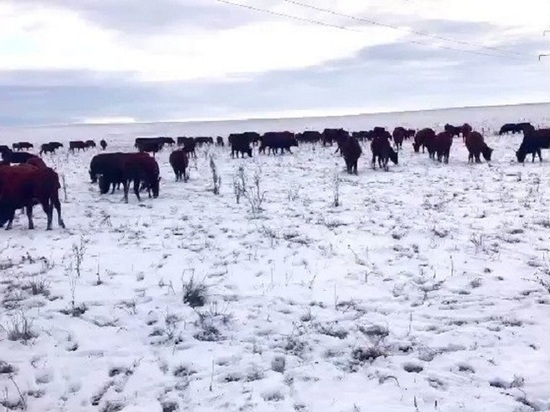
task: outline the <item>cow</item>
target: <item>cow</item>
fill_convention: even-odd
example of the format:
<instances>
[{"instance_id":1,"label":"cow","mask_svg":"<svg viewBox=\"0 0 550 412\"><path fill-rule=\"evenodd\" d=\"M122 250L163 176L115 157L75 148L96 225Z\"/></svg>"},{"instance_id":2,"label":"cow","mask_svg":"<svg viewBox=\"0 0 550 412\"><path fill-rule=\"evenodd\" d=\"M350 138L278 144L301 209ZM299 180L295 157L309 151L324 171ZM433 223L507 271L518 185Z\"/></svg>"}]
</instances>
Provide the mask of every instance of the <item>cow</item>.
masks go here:
<instances>
[{"instance_id":1,"label":"cow","mask_svg":"<svg viewBox=\"0 0 550 412\"><path fill-rule=\"evenodd\" d=\"M341 151L345 161L346 169L349 174L358 174L357 167L358 160L362 153L361 147L356 137L352 136L348 136L341 146Z\"/></svg>"},{"instance_id":2,"label":"cow","mask_svg":"<svg viewBox=\"0 0 550 412\"><path fill-rule=\"evenodd\" d=\"M225 145L223 137L219 136L217 136L216 141L216 146L220 147L224 147Z\"/></svg>"},{"instance_id":3,"label":"cow","mask_svg":"<svg viewBox=\"0 0 550 412\"><path fill-rule=\"evenodd\" d=\"M466 142L465 140L466 147L469 153L468 163L474 163L474 159L476 163L481 163L480 156L481 154L486 161L490 161L492 155L493 149L491 148L485 143L484 138L480 133L476 131L471 131L466 137Z\"/></svg>"},{"instance_id":4,"label":"cow","mask_svg":"<svg viewBox=\"0 0 550 412\"><path fill-rule=\"evenodd\" d=\"M252 148L250 147L251 143L251 136L245 132L246 133L238 133L230 134L228 139L232 149L231 154L232 159L236 154L238 158L239 152L243 158L246 153L250 157L252 157Z\"/></svg>"},{"instance_id":5,"label":"cow","mask_svg":"<svg viewBox=\"0 0 550 412\"><path fill-rule=\"evenodd\" d=\"M244 135L248 137L249 138L252 145L255 146L259 145L259 144L261 140L261 135L259 134L260 133L247 131L248 132L241 133Z\"/></svg>"},{"instance_id":6,"label":"cow","mask_svg":"<svg viewBox=\"0 0 550 412\"><path fill-rule=\"evenodd\" d=\"M322 140L323 146L329 145L332 146L334 141L338 142L339 138L342 141L346 139L349 135L349 133L345 130L341 128L337 129L333 129L327 128L322 132Z\"/></svg>"},{"instance_id":7,"label":"cow","mask_svg":"<svg viewBox=\"0 0 550 412\"><path fill-rule=\"evenodd\" d=\"M137 147L139 152L143 153L141 152L153 153L154 157L158 151L159 152L162 148L164 144L161 140L157 139L154 140L146 141L141 141L139 142Z\"/></svg>"},{"instance_id":8,"label":"cow","mask_svg":"<svg viewBox=\"0 0 550 412\"><path fill-rule=\"evenodd\" d=\"M27 150L35 147L34 146L34 145L28 142L19 142L17 143L13 143L12 145L12 149L20 151L24 149Z\"/></svg>"},{"instance_id":9,"label":"cow","mask_svg":"<svg viewBox=\"0 0 550 412\"><path fill-rule=\"evenodd\" d=\"M435 150L437 157L438 163L443 161L446 165L449 161L450 151L453 140L453 136L448 132L444 131L436 135L435 142Z\"/></svg>"},{"instance_id":10,"label":"cow","mask_svg":"<svg viewBox=\"0 0 550 412\"><path fill-rule=\"evenodd\" d=\"M2 155L3 162L4 164L21 163L26 163L30 158L37 157L36 155L26 152L14 152L10 150L11 151L5 152Z\"/></svg>"},{"instance_id":11,"label":"cow","mask_svg":"<svg viewBox=\"0 0 550 412\"><path fill-rule=\"evenodd\" d=\"M321 133L317 131L304 131L304 132L296 134L295 136L298 143L316 143L320 141L322 137Z\"/></svg>"},{"instance_id":12,"label":"cow","mask_svg":"<svg viewBox=\"0 0 550 412\"><path fill-rule=\"evenodd\" d=\"M462 130L460 126L455 126L448 124L447 123L444 127L444 131L448 132L452 137L459 137L462 132Z\"/></svg>"},{"instance_id":13,"label":"cow","mask_svg":"<svg viewBox=\"0 0 550 412\"><path fill-rule=\"evenodd\" d=\"M39 168L47 168L47 166L43 160L39 157L35 156L31 157L25 162L25 164L29 164Z\"/></svg>"},{"instance_id":14,"label":"cow","mask_svg":"<svg viewBox=\"0 0 550 412\"><path fill-rule=\"evenodd\" d=\"M403 140L404 140L407 133L406 129L402 127L396 127L393 131L392 135L394 143L396 150L400 150L402 147Z\"/></svg>"},{"instance_id":15,"label":"cow","mask_svg":"<svg viewBox=\"0 0 550 412\"><path fill-rule=\"evenodd\" d=\"M11 151L11 149L6 145L0 145L0 154L3 158L5 154L6 153L10 153Z\"/></svg>"},{"instance_id":16,"label":"cow","mask_svg":"<svg viewBox=\"0 0 550 412\"><path fill-rule=\"evenodd\" d=\"M173 169L176 178L176 182L179 181L183 178L184 182L188 182L188 173L186 173L186 169L188 168L189 160L186 152L182 150L175 150L170 154L169 158L169 162Z\"/></svg>"},{"instance_id":17,"label":"cow","mask_svg":"<svg viewBox=\"0 0 550 412\"><path fill-rule=\"evenodd\" d=\"M162 143L171 147L172 146L176 143L174 139L171 137L160 137L158 138L161 142L162 140Z\"/></svg>"},{"instance_id":18,"label":"cow","mask_svg":"<svg viewBox=\"0 0 550 412\"><path fill-rule=\"evenodd\" d=\"M373 137L372 131L353 131L351 135L359 141L371 141Z\"/></svg>"},{"instance_id":19,"label":"cow","mask_svg":"<svg viewBox=\"0 0 550 412\"><path fill-rule=\"evenodd\" d=\"M91 183L97 183L98 177L99 176L110 171L113 166L118 160L122 154L120 151L115 153L103 153L95 155L91 160L89 169L89 173L91 181ZM117 183L121 182L123 178L120 178ZM114 192L114 186L113 189Z\"/></svg>"},{"instance_id":20,"label":"cow","mask_svg":"<svg viewBox=\"0 0 550 412\"><path fill-rule=\"evenodd\" d=\"M91 140L86 140L85 142L86 148L95 148L96 146L96 145L95 141Z\"/></svg>"},{"instance_id":21,"label":"cow","mask_svg":"<svg viewBox=\"0 0 550 412\"><path fill-rule=\"evenodd\" d=\"M11 230L16 210L25 208L28 220L28 228L32 230L34 226L32 215L34 205L40 203L47 216L47 230L52 230L53 209L57 209L58 221L58 225L62 228L66 228L61 215L61 205L59 199L59 191L60 187L59 178L56 172L52 169L47 167L41 168L28 164L0 167L0 227L7 223L6 230Z\"/></svg>"},{"instance_id":22,"label":"cow","mask_svg":"<svg viewBox=\"0 0 550 412\"><path fill-rule=\"evenodd\" d=\"M44 153L55 153L55 152L58 148L63 147L63 144L62 144L58 142L50 142L41 145L41 149L39 153L41 155Z\"/></svg>"},{"instance_id":23,"label":"cow","mask_svg":"<svg viewBox=\"0 0 550 412\"><path fill-rule=\"evenodd\" d=\"M463 142L467 141L466 140L466 138L473 130L472 126L467 123L464 123L461 127L461 131L463 139Z\"/></svg>"},{"instance_id":24,"label":"cow","mask_svg":"<svg viewBox=\"0 0 550 412\"><path fill-rule=\"evenodd\" d=\"M84 141L70 141L69 144L69 150L70 152L74 152L76 150L81 151L79 150L84 150L88 147Z\"/></svg>"},{"instance_id":25,"label":"cow","mask_svg":"<svg viewBox=\"0 0 550 412\"><path fill-rule=\"evenodd\" d=\"M141 185L147 189L150 197L157 198L159 194L159 182L160 180L158 164L154 158L145 153L119 153L109 163L109 167L103 172L99 178L99 186L101 195L107 193L112 185L114 190L114 185L120 182L124 188L124 201L128 204L128 194L130 183L134 182L134 192L139 201L141 201L139 193Z\"/></svg>"},{"instance_id":26,"label":"cow","mask_svg":"<svg viewBox=\"0 0 550 412\"><path fill-rule=\"evenodd\" d=\"M210 145L214 143L214 141L212 137L195 137L194 139L196 144L200 147L206 144Z\"/></svg>"},{"instance_id":27,"label":"cow","mask_svg":"<svg viewBox=\"0 0 550 412\"><path fill-rule=\"evenodd\" d=\"M415 153L419 153L420 147L422 147L422 152L425 152L426 145L426 141L429 141L435 138L436 135L434 130L430 128L426 128L417 132L414 137L413 148Z\"/></svg>"},{"instance_id":28,"label":"cow","mask_svg":"<svg viewBox=\"0 0 550 412\"><path fill-rule=\"evenodd\" d=\"M503 125L500 129L498 134L501 135L510 133L514 134L518 133L522 133L527 126L527 128L534 127L528 122L523 122L519 123L507 123Z\"/></svg>"},{"instance_id":29,"label":"cow","mask_svg":"<svg viewBox=\"0 0 550 412\"><path fill-rule=\"evenodd\" d=\"M414 138L416 134L416 130L412 129L406 129L404 138L407 140L411 138Z\"/></svg>"},{"instance_id":30,"label":"cow","mask_svg":"<svg viewBox=\"0 0 550 412\"><path fill-rule=\"evenodd\" d=\"M376 169L376 161L378 158L379 167L384 168L385 171L389 170L388 165L390 159L394 164L398 164L398 154L393 149L390 142L388 137L383 135L378 135L371 141L372 161L372 165L373 169Z\"/></svg>"},{"instance_id":31,"label":"cow","mask_svg":"<svg viewBox=\"0 0 550 412\"><path fill-rule=\"evenodd\" d=\"M519 163L523 163L527 154L532 154L532 163L535 159L535 155L538 155L540 161L542 162L541 149L545 149L550 148L550 129L540 129L536 130L532 125L523 127L524 138L516 153L517 160Z\"/></svg>"},{"instance_id":32,"label":"cow","mask_svg":"<svg viewBox=\"0 0 550 412\"><path fill-rule=\"evenodd\" d=\"M271 153L276 154L278 148L280 150L280 154L284 154L285 150L292 154L290 147L298 147L298 143L293 133L286 131L282 132L268 132L264 134L261 138L261 143L259 149L259 153L265 153L265 148L268 147L268 154Z\"/></svg>"},{"instance_id":33,"label":"cow","mask_svg":"<svg viewBox=\"0 0 550 412\"><path fill-rule=\"evenodd\" d=\"M177 137L177 145L179 146L183 146L183 150L190 156L196 158L196 154L195 150L196 144L195 139L191 137L185 137L181 136L183 137Z\"/></svg>"},{"instance_id":34,"label":"cow","mask_svg":"<svg viewBox=\"0 0 550 412\"><path fill-rule=\"evenodd\" d=\"M102 150L105 150L107 147L107 143L103 138L100 142L100 146Z\"/></svg>"}]
</instances>

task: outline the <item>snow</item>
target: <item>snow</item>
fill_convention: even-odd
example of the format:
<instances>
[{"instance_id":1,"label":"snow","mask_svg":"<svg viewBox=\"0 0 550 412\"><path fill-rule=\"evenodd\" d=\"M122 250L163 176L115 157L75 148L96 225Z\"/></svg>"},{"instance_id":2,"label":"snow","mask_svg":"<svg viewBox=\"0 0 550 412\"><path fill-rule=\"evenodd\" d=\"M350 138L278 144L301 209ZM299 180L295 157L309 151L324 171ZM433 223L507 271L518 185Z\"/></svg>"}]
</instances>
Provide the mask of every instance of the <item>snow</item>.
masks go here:
<instances>
[{"instance_id":1,"label":"snow","mask_svg":"<svg viewBox=\"0 0 550 412\"><path fill-rule=\"evenodd\" d=\"M503 122L527 119L541 125L547 122L548 105L470 109L330 119L298 119L260 122L181 124L113 125L36 128L3 130L3 138L37 142L108 137L110 151L132 151L136 135L221 135L240 130L321 128L338 124L355 130L380 125L436 126L467 121L486 132L486 142L495 149L492 162L469 166L462 139L454 139L449 165L438 164L405 143L397 166L392 164L389 172L371 169L368 145L359 163L359 176L346 175L342 158L329 148L304 144L283 156L256 155L251 159L230 159L228 148L204 147L191 162L190 181L176 183L168 162L169 149L158 154L162 177L160 198L123 203L121 193L101 196L87 174L90 159L98 151L70 154L63 150L44 159L65 178L67 196L61 191L63 215L67 228L46 232L43 212L36 208L35 231L28 231L26 216L18 215L11 232L0 232L0 405L34 411L326 411L550 411L549 291L538 280L550 282L549 236L550 232L550 169L547 162L518 165L513 157L522 137L493 135ZM265 199L255 214L246 195L237 204L232 183L242 165L250 194L255 175ZM191 282L206 285L206 305L195 307L184 301L184 286ZM30 339L10 340L8 334L25 319L32 322ZM211 154L221 176L221 193L215 196L209 162ZM340 205L333 205L337 181Z\"/></svg>"}]
</instances>

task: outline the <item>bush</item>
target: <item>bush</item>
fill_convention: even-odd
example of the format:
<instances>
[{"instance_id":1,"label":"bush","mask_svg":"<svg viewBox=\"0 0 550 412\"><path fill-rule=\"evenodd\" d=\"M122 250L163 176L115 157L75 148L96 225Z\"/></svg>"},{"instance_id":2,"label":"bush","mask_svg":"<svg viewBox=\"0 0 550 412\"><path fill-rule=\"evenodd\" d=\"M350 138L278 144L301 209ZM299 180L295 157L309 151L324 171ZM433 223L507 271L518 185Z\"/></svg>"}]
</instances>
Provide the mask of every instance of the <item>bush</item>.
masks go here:
<instances>
[{"instance_id":1,"label":"bush","mask_svg":"<svg viewBox=\"0 0 550 412\"><path fill-rule=\"evenodd\" d=\"M192 277L189 282L182 284L183 298L183 302L187 304L193 308L205 306L207 299L207 286L203 283L196 283Z\"/></svg>"}]
</instances>

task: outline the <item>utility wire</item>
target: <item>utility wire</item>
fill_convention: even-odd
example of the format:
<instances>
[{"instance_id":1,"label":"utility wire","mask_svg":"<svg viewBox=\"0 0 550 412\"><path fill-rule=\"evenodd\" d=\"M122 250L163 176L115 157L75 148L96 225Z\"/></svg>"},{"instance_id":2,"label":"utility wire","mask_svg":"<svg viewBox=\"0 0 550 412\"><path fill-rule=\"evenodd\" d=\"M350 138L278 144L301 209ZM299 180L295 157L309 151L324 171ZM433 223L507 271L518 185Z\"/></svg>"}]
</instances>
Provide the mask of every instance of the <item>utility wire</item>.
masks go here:
<instances>
[{"instance_id":1,"label":"utility wire","mask_svg":"<svg viewBox=\"0 0 550 412\"><path fill-rule=\"evenodd\" d=\"M354 20L376 26L407 32L416 35L454 43L482 49L504 53L514 54L513 55L521 56L524 54L513 51L491 46L486 46L470 42L438 35L432 35L432 34L415 30L375 21L342 13L337 12L333 10L322 8L294 0L282 0L284 2L310 9Z\"/></svg>"},{"instance_id":2,"label":"utility wire","mask_svg":"<svg viewBox=\"0 0 550 412\"><path fill-rule=\"evenodd\" d=\"M254 11L268 14L280 17L288 18L294 20L337 29L358 33L364 33L365 31L352 28L346 26L333 24L311 19L273 11L271 10L234 2L227 0L215 0L215 1L229 5L235 6ZM404 40L404 42L425 46L477 55L492 57L504 58L510 60L524 61L524 59L520 59L519 56L506 56L501 54L487 53L466 49L461 49L443 45L430 44L413 40ZM389 25L387 27L402 30L409 30ZM373 22L372 24L374 24L386 27L386 25L382 23ZM354 16L348 16L357 20ZM471 44L476 47L485 47L483 46L476 46ZM308 4L307 7L311 7Z\"/></svg>"}]
</instances>

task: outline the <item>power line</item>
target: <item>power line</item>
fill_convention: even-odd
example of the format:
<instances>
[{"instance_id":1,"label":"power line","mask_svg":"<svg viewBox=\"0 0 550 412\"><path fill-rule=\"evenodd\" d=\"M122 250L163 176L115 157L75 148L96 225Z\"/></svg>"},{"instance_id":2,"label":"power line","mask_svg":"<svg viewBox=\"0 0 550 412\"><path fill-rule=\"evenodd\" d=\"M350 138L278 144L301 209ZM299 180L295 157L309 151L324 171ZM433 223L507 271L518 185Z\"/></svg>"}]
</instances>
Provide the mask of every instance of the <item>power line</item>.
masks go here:
<instances>
[{"instance_id":1,"label":"power line","mask_svg":"<svg viewBox=\"0 0 550 412\"><path fill-rule=\"evenodd\" d=\"M321 26L333 28L358 33L363 33L366 31L350 28L346 26L333 24L311 19L273 11L271 10L234 2L227 0L215 0L215 1L229 5L235 6L253 11L259 12L276 16L309 23ZM491 57L495 57L522 61L519 57L507 56L501 54L487 53L466 49L461 49L443 45L430 44L412 40L404 40L404 42L425 46L429 46L441 49ZM393 26L388 25L387 27L402 30L408 30ZM385 27L387 26L382 23L373 22L372 24L379 25ZM474 47L489 48L484 46L479 46L465 42L466 44L470 44ZM344 16L359 19L353 16L349 16L343 15ZM316 8L313 6L305 5L307 7ZM333 13L337 12L327 11ZM514 54L520 54L514 52Z\"/></svg>"},{"instance_id":2,"label":"power line","mask_svg":"<svg viewBox=\"0 0 550 412\"><path fill-rule=\"evenodd\" d=\"M380 22L355 16L337 12L333 10L322 8L304 3L294 0L281 0L287 3L338 16L347 18L372 25L401 31L416 35L435 39L478 48L521 56L524 54L513 51L491 46L486 46L466 41L428 33Z\"/></svg>"}]
</instances>

